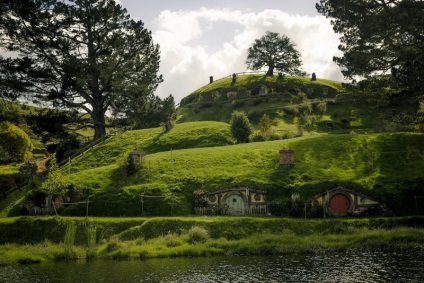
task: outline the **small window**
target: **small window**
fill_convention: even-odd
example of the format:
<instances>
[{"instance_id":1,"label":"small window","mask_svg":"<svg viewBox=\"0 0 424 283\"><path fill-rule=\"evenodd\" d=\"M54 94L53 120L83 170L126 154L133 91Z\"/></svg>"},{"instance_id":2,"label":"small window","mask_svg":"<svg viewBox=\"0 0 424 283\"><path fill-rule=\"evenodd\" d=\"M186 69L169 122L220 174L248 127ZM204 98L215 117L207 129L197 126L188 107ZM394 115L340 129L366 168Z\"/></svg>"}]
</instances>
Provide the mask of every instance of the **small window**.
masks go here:
<instances>
[{"instance_id":1,"label":"small window","mask_svg":"<svg viewBox=\"0 0 424 283\"><path fill-rule=\"evenodd\" d=\"M237 202L237 199L235 198L233 198L233 202Z\"/></svg>"}]
</instances>

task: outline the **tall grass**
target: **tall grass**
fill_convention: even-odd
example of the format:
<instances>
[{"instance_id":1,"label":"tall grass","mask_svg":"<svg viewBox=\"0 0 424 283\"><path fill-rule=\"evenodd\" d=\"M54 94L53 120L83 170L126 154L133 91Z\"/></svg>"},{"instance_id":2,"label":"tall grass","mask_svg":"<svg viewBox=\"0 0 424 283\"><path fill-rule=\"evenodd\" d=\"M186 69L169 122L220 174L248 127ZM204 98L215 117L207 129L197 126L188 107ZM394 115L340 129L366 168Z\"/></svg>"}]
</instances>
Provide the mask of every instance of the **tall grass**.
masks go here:
<instances>
[{"instance_id":1,"label":"tall grass","mask_svg":"<svg viewBox=\"0 0 424 283\"><path fill-rule=\"evenodd\" d=\"M64 239L64 257L67 259L71 259L75 258L74 243L75 245L76 226L75 222L68 222L66 227Z\"/></svg>"},{"instance_id":2,"label":"tall grass","mask_svg":"<svg viewBox=\"0 0 424 283\"><path fill-rule=\"evenodd\" d=\"M86 225L87 243L87 247L86 258L91 258L95 257L96 252L97 236L97 226L94 224L90 222L89 221Z\"/></svg>"}]
</instances>

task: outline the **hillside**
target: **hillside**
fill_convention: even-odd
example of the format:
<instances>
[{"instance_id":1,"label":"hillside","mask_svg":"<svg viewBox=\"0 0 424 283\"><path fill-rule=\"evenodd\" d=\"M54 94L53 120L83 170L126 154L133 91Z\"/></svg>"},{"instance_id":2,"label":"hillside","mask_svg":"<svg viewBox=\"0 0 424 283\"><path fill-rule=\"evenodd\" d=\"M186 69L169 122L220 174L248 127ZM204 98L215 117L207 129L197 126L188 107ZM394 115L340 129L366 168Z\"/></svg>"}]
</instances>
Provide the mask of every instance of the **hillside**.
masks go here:
<instances>
[{"instance_id":1,"label":"hillside","mask_svg":"<svg viewBox=\"0 0 424 283\"><path fill-rule=\"evenodd\" d=\"M422 189L424 177L424 154L422 150L424 142L424 135L408 133L359 135L318 135L287 140L233 145L228 145L228 140L223 139L212 146L214 142L198 139L198 143L193 142L195 135L181 135L188 126L195 127L196 122L189 125L178 125L168 133L164 133L160 128L130 132L114 137L99 145L74 160L62 169L76 188L87 189L90 195L90 203L89 214L99 216L135 216L142 215L140 195L164 197L146 200L143 207L145 215L170 215L172 206L172 215L186 215L192 213L193 192L197 190L211 191L231 187L247 187L269 191L269 199L274 201L290 199L292 193L299 193L304 199L338 185L343 185L376 198L401 214L414 212L414 195L418 195ZM162 149L145 155L141 170L132 176L126 175L123 166L130 150L136 145L148 149L151 142L167 136L173 144L168 144L162 139ZM283 148L295 149L296 163L294 167L280 168L278 164L278 151ZM75 204L64 210L62 214L85 215L86 204ZM197 125L198 133L204 133L199 129L221 128L230 127L214 122L204 122ZM174 144L182 145L186 142L192 145L190 149L171 149ZM21 210L18 203L9 214L14 214ZM199 147L209 142L210 147Z\"/></svg>"},{"instance_id":2,"label":"hillside","mask_svg":"<svg viewBox=\"0 0 424 283\"><path fill-rule=\"evenodd\" d=\"M385 94L372 93L365 96L344 91L340 83L324 80L311 81L305 78L287 77L283 78L247 75L238 77L235 84L228 78L216 81L194 92L181 102L177 126L169 131L159 128L128 131L109 138L77 157L61 168L61 174L72 184L70 192L74 204L61 211L62 215L86 215L87 209L85 201L89 199L89 215L97 216L186 215L193 213L194 191L212 192L221 189L247 187L268 192L268 201L274 203L288 203L295 192L304 200L340 185L372 197L384 204L394 213L399 215L416 213L414 196L423 194L424 176L424 134L401 131L412 130L410 125L392 123L389 118L401 113L414 112L417 103L410 99L397 100L395 105ZM277 122L271 129L276 140L234 145L228 121L234 109L246 111L253 125L258 129L262 115L266 114ZM22 191L0 203L1 215L18 215L26 212L25 204L29 203L30 197L25 197ZM282 168L278 164L278 151L284 148L294 149L295 166ZM129 156L135 147L142 153L141 169L133 174L128 171ZM266 92L253 94L251 90L259 87ZM26 191L32 197L37 197L36 190ZM299 124L304 127L304 132L299 132ZM13 166L9 170L17 172Z\"/></svg>"}]
</instances>

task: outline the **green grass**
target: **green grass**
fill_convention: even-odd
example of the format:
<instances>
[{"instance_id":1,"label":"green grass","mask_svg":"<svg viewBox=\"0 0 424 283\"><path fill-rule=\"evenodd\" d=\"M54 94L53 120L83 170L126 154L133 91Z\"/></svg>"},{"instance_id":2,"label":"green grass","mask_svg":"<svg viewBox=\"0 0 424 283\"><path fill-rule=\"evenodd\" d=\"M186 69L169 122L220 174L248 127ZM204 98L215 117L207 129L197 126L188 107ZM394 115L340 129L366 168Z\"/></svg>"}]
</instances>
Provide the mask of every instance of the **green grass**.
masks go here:
<instances>
[{"instance_id":1,"label":"green grass","mask_svg":"<svg viewBox=\"0 0 424 283\"><path fill-rule=\"evenodd\" d=\"M126 159L128 154L136 147L142 150L144 154L149 154L164 151L169 152L179 149L228 145L233 143L233 139L231 136L229 124L216 122L201 122L199 123L191 123L177 124L174 128L167 132L162 128L156 128L141 130L129 131L119 135L109 138L104 142L92 148L82 156L73 160L71 166L79 170L83 169L95 168L119 163Z\"/></svg>"},{"instance_id":2,"label":"green grass","mask_svg":"<svg viewBox=\"0 0 424 283\"><path fill-rule=\"evenodd\" d=\"M398 133L396 134L348 135L318 135L293 139L215 147L195 148L158 152L146 155L141 170L132 176L125 176L120 163L110 158L112 150L116 156L125 156L126 148L116 146L110 151L111 146L104 145L88 152L72 163L70 179L77 186L88 188L92 191L90 210L93 215L108 215L135 216L141 214L139 194L167 196L163 199L151 199L146 201L144 212L153 215L169 215L172 203L173 213L178 215L191 213L192 192L199 189L211 191L229 187L249 187L268 191L269 199L288 199L293 192L299 192L305 199L340 184L375 197L382 202L395 201L390 195L397 195L404 201L411 202L411 212L413 207L413 193L417 194L424 177L424 158L422 148L424 141L424 134ZM291 168L280 168L278 164L278 151L283 148L292 148L295 152L295 166ZM104 156L102 162L108 164L89 169L90 159L98 158Z\"/></svg>"},{"instance_id":3,"label":"green grass","mask_svg":"<svg viewBox=\"0 0 424 283\"><path fill-rule=\"evenodd\" d=\"M253 86L260 84L270 84L277 83L283 85L292 86L326 86L334 89L338 91L338 92L343 90L341 83L335 81L323 79L318 79L312 82L310 78L302 77L285 76L283 80L280 80L277 75L272 76L266 76L259 74L254 74L252 75L238 75L235 84L232 83L232 78L230 77L222 79L217 80L210 84L203 86L195 91L190 95L206 93L219 89L224 88L236 88L240 86L246 87Z\"/></svg>"},{"instance_id":4,"label":"green grass","mask_svg":"<svg viewBox=\"0 0 424 283\"><path fill-rule=\"evenodd\" d=\"M140 218L75 218L53 217L13 218L0 219L0 265L41 263L48 261L69 259L86 256L84 247L89 239L96 237L90 248L90 258L123 259L139 259L159 257L183 257L225 255L259 255L300 253L319 254L330 252L353 251L394 251L406 252L423 251L424 221L422 217L390 218L305 220L271 217L206 217ZM65 243L69 223L75 226L75 244L70 246ZM33 235L31 242L24 240L25 234ZM87 234L87 227L97 227L92 232Z\"/></svg>"},{"instance_id":5,"label":"green grass","mask_svg":"<svg viewBox=\"0 0 424 283\"><path fill-rule=\"evenodd\" d=\"M424 154L422 150L424 135L409 133L393 133L362 135L355 134L323 135L313 135L293 139L233 145L228 124L216 122L194 122L176 125L171 131L167 132L160 128L132 131L113 137L96 146L74 160L62 169L77 188L89 189L90 195L89 214L93 216L131 216L150 215L171 215L171 208L173 215L187 215L192 213L193 191L197 190L212 191L226 188L247 187L268 191L268 200L289 200L292 193L298 193L305 199L338 185L342 185L368 195L387 205L398 214L415 213L414 195L420 195L424 177ZM124 165L129 153L136 146L145 153L141 169L134 175L125 174ZM295 152L295 167L280 168L278 164L278 151L283 148L292 148ZM11 201L0 203L2 210L1 215L14 215L19 209L20 195ZM86 215L86 204L77 204L65 209L64 215ZM141 193L148 196L162 196L163 198L146 200L142 209L140 197Z\"/></svg>"},{"instance_id":6,"label":"green grass","mask_svg":"<svg viewBox=\"0 0 424 283\"><path fill-rule=\"evenodd\" d=\"M9 164L7 165L0 165L0 171L2 176L7 175L11 175L18 174L19 172L19 167L21 166L14 164Z\"/></svg>"}]
</instances>

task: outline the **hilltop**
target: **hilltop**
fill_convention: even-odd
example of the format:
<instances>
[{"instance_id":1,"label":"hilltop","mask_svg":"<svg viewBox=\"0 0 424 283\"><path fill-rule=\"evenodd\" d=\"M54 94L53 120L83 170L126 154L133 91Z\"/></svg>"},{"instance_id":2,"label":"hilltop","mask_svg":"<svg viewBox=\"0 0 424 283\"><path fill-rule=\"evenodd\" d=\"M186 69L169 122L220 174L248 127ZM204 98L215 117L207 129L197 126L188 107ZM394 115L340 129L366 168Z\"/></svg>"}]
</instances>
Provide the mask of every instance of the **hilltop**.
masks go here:
<instances>
[{"instance_id":1,"label":"hilltop","mask_svg":"<svg viewBox=\"0 0 424 283\"><path fill-rule=\"evenodd\" d=\"M265 115L277 121L277 125L272 129L282 137L293 137L298 135L298 125L302 123L304 130L303 134L307 135L312 132L327 133L370 133L415 131L414 125L402 122L396 123L400 116L416 113L419 104L416 98L390 92L382 89L372 92L356 89L352 91L339 82L323 79L312 80L304 77L278 76L269 77L257 74L237 74L234 83L232 76L215 81L196 90L186 97L182 99L178 111L178 122L197 121L219 121L228 123L234 110L244 111L253 125L257 128L261 118Z\"/></svg>"}]
</instances>

